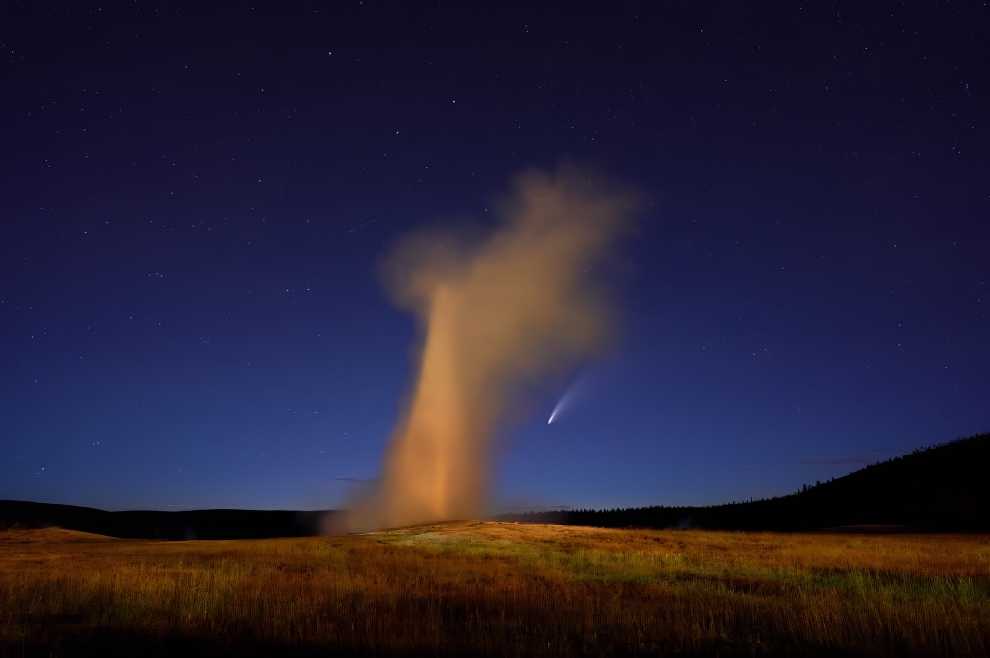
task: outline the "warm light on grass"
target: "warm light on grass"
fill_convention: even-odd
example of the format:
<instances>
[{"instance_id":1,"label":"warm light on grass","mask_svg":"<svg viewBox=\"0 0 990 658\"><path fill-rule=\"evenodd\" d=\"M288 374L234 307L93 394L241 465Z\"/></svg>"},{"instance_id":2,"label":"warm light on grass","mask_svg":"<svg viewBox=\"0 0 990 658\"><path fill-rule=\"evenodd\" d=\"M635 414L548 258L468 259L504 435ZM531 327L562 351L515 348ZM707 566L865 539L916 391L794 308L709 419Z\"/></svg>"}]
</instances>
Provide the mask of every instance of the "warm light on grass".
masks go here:
<instances>
[{"instance_id":1,"label":"warm light on grass","mask_svg":"<svg viewBox=\"0 0 990 658\"><path fill-rule=\"evenodd\" d=\"M434 525L356 536L244 541L160 542L109 539L56 529L0 532L0 643L8 648L83 645L94 642L139 645L174 637L206 640L234 650L248 643L353 650L507 654L653 651L864 652L978 653L990 640L990 535L846 535L627 530L466 522Z\"/></svg>"}]
</instances>

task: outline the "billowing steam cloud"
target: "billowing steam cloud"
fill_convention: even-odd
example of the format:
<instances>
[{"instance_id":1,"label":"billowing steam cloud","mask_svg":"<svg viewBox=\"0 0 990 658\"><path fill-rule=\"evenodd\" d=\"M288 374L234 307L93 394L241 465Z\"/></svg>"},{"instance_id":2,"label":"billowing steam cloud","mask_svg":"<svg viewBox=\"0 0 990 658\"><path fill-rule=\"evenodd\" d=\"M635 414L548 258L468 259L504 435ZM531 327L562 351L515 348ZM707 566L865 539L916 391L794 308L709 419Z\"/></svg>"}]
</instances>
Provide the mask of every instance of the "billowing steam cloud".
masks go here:
<instances>
[{"instance_id":1,"label":"billowing steam cloud","mask_svg":"<svg viewBox=\"0 0 990 658\"><path fill-rule=\"evenodd\" d=\"M384 267L387 289L399 305L414 312L421 323L423 341L416 380L405 413L393 433L377 488L344 517L346 530L359 531L451 519L476 518L485 512L490 442L497 428L519 411L523 392L559 377L579 360L599 353L610 331L610 314L603 291L588 280L588 269L607 254L609 246L626 225L637 204L630 194L607 190L581 173L569 169L554 176L532 171L519 176L505 210L506 224L481 243L469 248L451 238L423 235L409 238L397 248Z\"/></svg>"}]
</instances>

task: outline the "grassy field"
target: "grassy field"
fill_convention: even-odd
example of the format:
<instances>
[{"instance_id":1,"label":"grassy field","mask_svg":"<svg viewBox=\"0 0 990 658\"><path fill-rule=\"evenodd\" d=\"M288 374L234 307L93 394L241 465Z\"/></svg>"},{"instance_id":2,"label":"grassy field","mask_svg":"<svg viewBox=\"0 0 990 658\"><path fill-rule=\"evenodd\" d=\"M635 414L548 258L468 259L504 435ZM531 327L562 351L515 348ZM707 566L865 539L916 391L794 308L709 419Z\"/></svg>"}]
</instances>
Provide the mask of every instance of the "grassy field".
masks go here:
<instances>
[{"instance_id":1,"label":"grassy field","mask_svg":"<svg viewBox=\"0 0 990 658\"><path fill-rule=\"evenodd\" d=\"M359 654L489 654L500 655L636 653L986 655L990 639L990 535L848 535L594 529L586 527L460 522L352 536L267 540L175 542L112 539L52 528L0 532L0 656L39 655L228 652L284 653L334 650Z\"/></svg>"}]
</instances>

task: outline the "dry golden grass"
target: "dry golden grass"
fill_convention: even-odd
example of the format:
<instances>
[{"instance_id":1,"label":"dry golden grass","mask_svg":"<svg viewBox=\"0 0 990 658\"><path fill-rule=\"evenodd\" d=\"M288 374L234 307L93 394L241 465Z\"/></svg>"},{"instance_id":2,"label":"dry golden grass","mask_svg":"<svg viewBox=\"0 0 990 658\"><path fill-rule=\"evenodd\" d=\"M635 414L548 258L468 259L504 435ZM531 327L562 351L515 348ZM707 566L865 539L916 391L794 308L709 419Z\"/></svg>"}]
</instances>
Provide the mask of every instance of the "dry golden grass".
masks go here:
<instances>
[{"instance_id":1,"label":"dry golden grass","mask_svg":"<svg viewBox=\"0 0 990 658\"><path fill-rule=\"evenodd\" d=\"M464 522L424 526L357 536L241 541L159 542L111 539L56 529L0 532L0 644L9 655L20 655L21 646L47 653L159 646L169 638L203 639L200 649L334 649L365 653L545 654L604 653L742 653L985 654L990 640L990 535L848 535L594 529L579 527Z\"/></svg>"}]
</instances>

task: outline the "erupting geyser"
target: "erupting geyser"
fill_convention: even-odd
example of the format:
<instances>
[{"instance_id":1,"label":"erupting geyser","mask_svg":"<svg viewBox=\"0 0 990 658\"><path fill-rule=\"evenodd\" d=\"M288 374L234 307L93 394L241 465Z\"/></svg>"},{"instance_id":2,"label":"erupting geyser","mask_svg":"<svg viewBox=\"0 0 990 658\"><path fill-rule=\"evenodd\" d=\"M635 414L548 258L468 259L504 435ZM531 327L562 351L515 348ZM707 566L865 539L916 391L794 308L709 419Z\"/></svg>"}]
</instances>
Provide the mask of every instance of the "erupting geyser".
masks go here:
<instances>
[{"instance_id":1,"label":"erupting geyser","mask_svg":"<svg viewBox=\"0 0 990 658\"><path fill-rule=\"evenodd\" d=\"M589 267L606 256L611 242L626 227L637 204L633 195L609 189L577 171L565 170L553 176L533 171L519 176L505 210L505 224L484 241L469 248L451 238L438 238L436 234L413 235L401 244L384 264L386 287L399 305L414 312L422 325L422 344L417 377L406 410L393 433L376 490L344 516L345 530L358 531L451 519L475 518L484 514L491 436L518 404L521 392L562 374L579 360L600 352L611 328L609 307L603 290L587 280Z\"/></svg>"}]
</instances>

